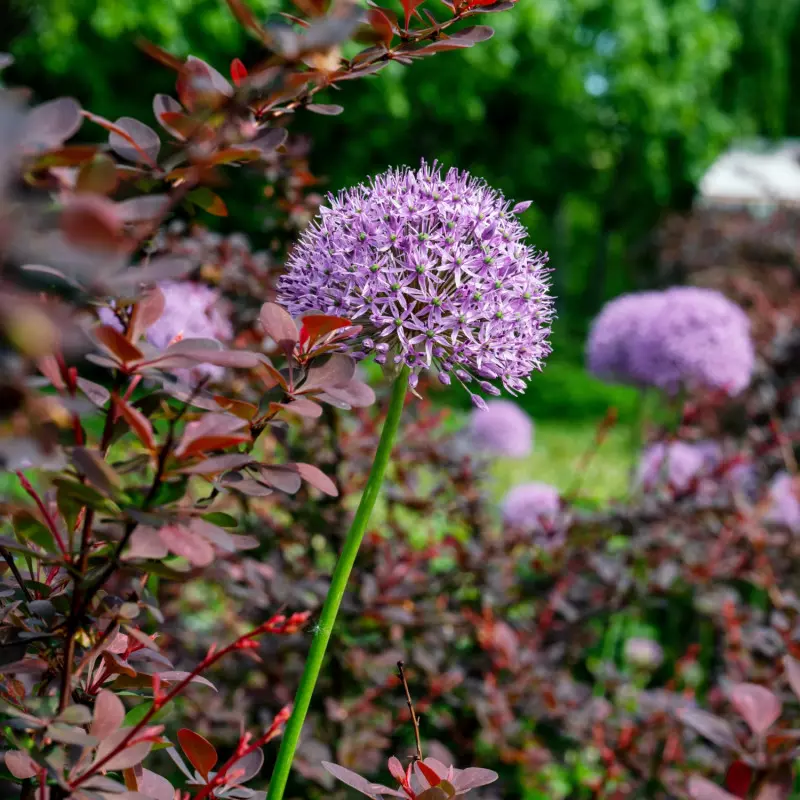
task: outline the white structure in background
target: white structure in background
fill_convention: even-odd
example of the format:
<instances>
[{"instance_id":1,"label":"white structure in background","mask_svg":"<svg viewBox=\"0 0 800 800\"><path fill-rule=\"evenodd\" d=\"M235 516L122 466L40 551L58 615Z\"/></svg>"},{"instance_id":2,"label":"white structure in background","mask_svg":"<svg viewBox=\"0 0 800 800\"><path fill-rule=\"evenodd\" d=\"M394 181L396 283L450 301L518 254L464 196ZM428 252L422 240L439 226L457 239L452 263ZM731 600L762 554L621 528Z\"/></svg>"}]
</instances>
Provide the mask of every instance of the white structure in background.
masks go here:
<instances>
[{"instance_id":1,"label":"white structure in background","mask_svg":"<svg viewBox=\"0 0 800 800\"><path fill-rule=\"evenodd\" d=\"M740 143L733 146L713 163L700 181L697 201L700 206L720 208L749 208L754 211L768 214L777 207L791 207L800 208L800 140L786 140L775 144L762 141Z\"/></svg>"}]
</instances>

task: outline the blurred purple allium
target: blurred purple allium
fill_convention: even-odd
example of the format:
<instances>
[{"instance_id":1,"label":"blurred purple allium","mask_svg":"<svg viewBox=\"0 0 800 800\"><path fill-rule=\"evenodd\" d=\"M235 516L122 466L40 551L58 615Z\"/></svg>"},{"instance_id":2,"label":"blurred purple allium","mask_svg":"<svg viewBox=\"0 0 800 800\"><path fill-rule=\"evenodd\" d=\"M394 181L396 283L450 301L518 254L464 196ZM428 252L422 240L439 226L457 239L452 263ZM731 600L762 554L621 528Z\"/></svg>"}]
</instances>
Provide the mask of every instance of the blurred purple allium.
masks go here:
<instances>
[{"instance_id":1,"label":"blurred purple allium","mask_svg":"<svg viewBox=\"0 0 800 800\"><path fill-rule=\"evenodd\" d=\"M722 390L731 395L737 394L749 385L755 362L755 352L750 333L749 319L744 311L718 291L693 287L676 287L662 293L662 300L657 312L648 314L631 343L629 367L637 383L654 386L673 393L682 388Z\"/></svg>"},{"instance_id":2,"label":"blurred purple allium","mask_svg":"<svg viewBox=\"0 0 800 800\"><path fill-rule=\"evenodd\" d=\"M554 486L540 482L529 482L512 488L502 502L502 514L504 522L511 527L530 533L552 535L558 535L557 527L561 509L561 503L558 491Z\"/></svg>"},{"instance_id":3,"label":"blurred purple allium","mask_svg":"<svg viewBox=\"0 0 800 800\"><path fill-rule=\"evenodd\" d=\"M527 456L531 452L534 432L533 420L516 403L501 399L488 401L486 409L475 409L471 412L469 427L469 437L471 445L482 452L492 455L519 458Z\"/></svg>"},{"instance_id":4,"label":"blurred purple allium","mask_svg":"<svg viewBox=\"0 0 800 800\"><path fill-rule=\"evenodd\" d=\"M234 336L231 321L220 311L220 293L205 285L190 281L167 281L157 285L164 297L164 310L158 320L146 330L145 339L157 349L164 349L177 337L185 339L191 338L229 340ZM174 374L186 382L196 382L205 377L217 381L224 373L224 368L208 364L200 364L190 370L184 369L173 370ZM119 321L111 309L101 307L99 314L101 321L121 329Z\"/></svg>"},{"instance_id":5,"label":"blurred purple allium","mask_svg":"<svg viewBox=\"0 0 800 800\"><path fill-rule=\"evenodd\" d=\"M637 471L637 483L648 492L657 486L666 485L680 492L686 491L695 480L709 474L712 470L719 451L714 449L714 443L695 444L679 441L670 443L658 442L647 447L642 453Z\"/></svg>"},{"instance_id":6,"label":"blurred purple allium","mask_svg":"<svg viewBox=\"0 0 800 800\"><path fill-rule=\"evenodd\" d=\"M314 311L343 316L364 326L358 356L374 352L378 362L397 368L404 363L411 368L410 386L416 385L420 371L435 366L444 385L456 380L464 384L477 379L482 390L495 395L500 392L488 380L499 379L511 394L523 391L528 377L550 353L549 338L553 307L548 284L547 256L525 243L526 231L516 217L528 204L513 206L483 182L453 168L442 176L440 167L423 164L419 169L396 168L329 199L318 220L308 227L288 260L288 271L280 280L278 298L294 317ZM483 408L484 400L472 393L473 402Z\"/></svg>"},{"instance_id":7,"label":"blurred purple allium","mask_svg":"<svg viewBox=\"0 0 800 800\"><path fill-rule=\"evenodd\" d=\"M592 323L587 343L586 358L589 371L599 378L613 380L624 383L638 383L637 376L632 372L631 355L644 325L649 318L658 313L664 297L662 292L638 292L619 296L607 303Z\"/></svg>"},{"instance_id":8,"label":"blurred purple allium","mask_svg":"<svg viewBox=\"0 0 800 800\"><path fill-rule=\"evenodd\" d=\"M800 533L800 483L787 472L780 472L773 479L770 485L769 492L770 505L768 513L768 519L773 522L786 527L794 533Z\"/></svg>"}]
</instances>

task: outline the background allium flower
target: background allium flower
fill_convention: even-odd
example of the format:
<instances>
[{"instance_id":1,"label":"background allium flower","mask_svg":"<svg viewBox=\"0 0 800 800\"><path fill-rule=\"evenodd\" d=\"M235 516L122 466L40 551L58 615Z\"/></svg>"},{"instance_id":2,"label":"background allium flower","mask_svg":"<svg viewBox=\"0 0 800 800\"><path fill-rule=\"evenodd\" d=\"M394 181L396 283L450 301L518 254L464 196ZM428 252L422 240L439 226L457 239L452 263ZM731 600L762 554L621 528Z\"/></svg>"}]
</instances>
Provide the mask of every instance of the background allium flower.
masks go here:
<instances>
[{"instance_id":1,"label":"background allium flower","mask_svg":"<svg viewBox=\"0 0 800 800\"><path fill-rule=\"evenodd\" d=\"M375 351L377 362L410 366L412 388L420 371L436 365L441 382L448 384L454 378L463 384L478 378L481 389L495 395L499 391L484 379L500 379L510 393L524 391L526 379L548 354L552 299L548 292L546 256L525 243L526 231L516 217L528 204L514 206L480 180L451 168L443 178L439 167L423 164L417 171L406 168L388 171L359 186L330 197L318 220L307 228L288 261L288 270L279 283L279 299L294 317L312 311L344 316L364 326L361 344L364 354ZM484 403L477 395L471 395L478 406Z\"/></svg>"},{"instance_id":2,"label":"background allium flower","mask_svg":"<svg viewBox=\"0 0 800 800\"><path fill-rule=\"evenodd\" d=\"M631 352L637 341L643 326L652 316L659 313L659 308L664 299L664 292L637 292L619 296L606 304L592 323L587 342L586 355L587 366L590 372L600 378L613 380L625 383L637 383L636 375L632 372L631 359Z\"/></svg>"},{"instance_id":3,"label":"background allium flower","mask_svg":"<svg viewBox=\"0 0 800 800\"><path fill-rule=\"evenodd\" d=\"M529 533L546 534L557 534L556 527L561 508L559 492L554 486L540 482L530 482L516 486L510 490L502 502L502 514L504 522L510 526Z\"/></svg>"},{"instance_id":4,"label":"background allium flower","mask_svg":"<svg viewBox=\"0 0 800 800\"><path fill-rule=\"evenodd\" d=\"M526 456L531 452L534 432L533 420L517 404L507 400L490 400L486 405L486 409L474 409L470 417L469 428L469 437L471 445L483 452L493 455L520 458Z\"/></svg>"},{"instance_id":5,"label":"background allium flower","mask_svg":"<svg viewBox=\"0 0 800 800\"><path fill-rule=\"evenodd\" d=\"M190 281L170 281L157 284L165 299L164 311L160 317L146 332L145 339L157 349L165 349L176 337L214 339L221 341L231 340L234 332L230 321L221 311L219 293L206 285ZM190 369L177 369L173 371L176 376L188 382L195 382L205 377L217 381L224 373L224 368L206 363ZM109 308L101 308L99 314L102 322L120 328L118 319Z\"/></svg>"},{"instance_id":6,"label":"background allium flower","mask_svg":"<svg viewBox=\"0 0 800 800\"><path fill-rule=\"evenodd\" d=\"M642 453L637 471L637 483L646 490L650 490L657 486L666 485L680 492L687 490L695 479L709 474L713 468L718 451L712 452L711 447L713 443L694 444L680 441L670 443L658 442L647 447Z\"/></svg>"},{"instance_id":7,"label":"background allium flower","mask_svg":"<svg viewBox=\"0 0 800 800\"><path fill-rule=\"evenodd\" d=\"M691 287L678 287L663 292L663 301L657 313L650 314L632 344L629 367L639 382L674 392L683 387L690 389L703 388L724 390L731 395L739 393L749 384L754 367L755 355L748 318L740 307L715 290Z\"/></svg>"},{"instance_id":8,"label":"background allium flower","mask_svg":"<svg viewBox=\"0 0 800 800\"><path fill-rule=\"evenodd\" d=\"M773 478L769 491L770 505L767 518L776 523L785 526L795 533L800 533L800 488L797 481L788 472L780 472Z\"/></svg>"}]
</instances>

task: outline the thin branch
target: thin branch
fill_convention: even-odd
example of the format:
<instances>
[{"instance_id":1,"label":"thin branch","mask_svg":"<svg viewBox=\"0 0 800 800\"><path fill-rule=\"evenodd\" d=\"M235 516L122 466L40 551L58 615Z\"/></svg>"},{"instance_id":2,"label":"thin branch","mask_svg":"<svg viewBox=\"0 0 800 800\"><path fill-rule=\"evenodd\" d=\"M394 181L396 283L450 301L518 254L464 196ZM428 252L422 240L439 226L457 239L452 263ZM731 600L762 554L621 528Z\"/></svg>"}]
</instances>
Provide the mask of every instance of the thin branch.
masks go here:
<instances>
[{"instance_id":1,"label":"thin branch","mask_svg":"<svg viewBox=\"0 0 800 800\"><path fill-rule=\"evenodd\" d=\"M419 726L419 721L414 708L413 703L404 670L404 663L401 659L397 664L400 678L405 692L407 704L410 712L411 720L414 731L416 747L416 756L417 760L422 761L423 759Z\"/></svg>"},{"instance_id":2,"label":"thin branch","mask_svg":"<svg viewBox=\"0 0 800 800\"><path fill-rule=\"evenodd\" d=\"M23 488L30 497L32 497L44 519L47 526L54 538L63 555L68 557L68 551L63 539L58 529L55 521L39 495L28 480L20 470L15 472Z\"/></svg>"},{"instance_id":3,"label":"thin branch","mask_svg":"<svg viewBox=\"0 0 800 800\"><path fill-rule=\"evenodd\" d=\"M25 584L22 576L14 561L12 553L7 548L0 546L0 554L6 562L20 587L25 597L26 601L30 602L33 598Z\"/></svg>"}]
</instances>

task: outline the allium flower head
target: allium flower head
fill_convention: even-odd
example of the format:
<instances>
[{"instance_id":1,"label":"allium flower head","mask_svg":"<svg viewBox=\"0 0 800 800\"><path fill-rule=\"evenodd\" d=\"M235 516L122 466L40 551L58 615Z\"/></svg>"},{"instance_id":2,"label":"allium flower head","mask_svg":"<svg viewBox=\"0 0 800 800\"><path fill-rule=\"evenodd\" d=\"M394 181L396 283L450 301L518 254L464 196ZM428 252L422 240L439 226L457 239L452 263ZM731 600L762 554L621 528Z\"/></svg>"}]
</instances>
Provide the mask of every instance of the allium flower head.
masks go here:
<instances>
[{"instance_id":1,"label":"allium flower head","mask_svg":"<svg viewBox=\"0 0 800 800\"><path fill-rule=\"evenodd\" d=\"M748 317L740 307L715 290L692 287L679 287L664 291L658 313L650 314L631 344L630 369L639 382L674 392L681 388L693 389L702 388L722 390L731 395L739 393L749 384L754 367L755 355Z\"/></svg>"},{"instance_id":2,"label":"allium flower head","mask_svg":"<svg viewBox=\"0 0 800 800\"><path fill-rule=\"evenodd\" d=\"M550 352L548 338L553 314L545 255L525 243L526 231L515 216L528 205L522 204L513 207L499 194L467 173L452 168L443 176L439 167L424 164L418 169L396 168L329 199L318 220L308 227L288 261L288 270L279 283L279 299L294 317L314 311L346 317L363 326L362 354L375 352L377 362L410 367L412 388L421 370L436 366L442 383L479 381L480 388L493 395L500 392L486 380L499 379L511 394L525 390L525 380ZM475 404L483 406L482 398L472 395Z\"/></svg>"},{"instance_id":3,"label":"allium flower head","mask_svg":"<svg viewBox=\"0 0 800 800\"><path fill-rule=\"evenodd\" d=\"M770 505L768 513L768 520L784 526L794 533L800 533L800 484L787 472L780 472L773 478L769 491Z\"/></svg>"},{"instance_id":4,"label":"allium flower head","mask_svg":"<svg viewBox=\"0 0 800 800\"><path fill-rule=\"evenodd\" d=\"M516 403L501 399L495 399L488 402L485 409L476 409L470 414L469 433L470 444L477 449L490 455L517 458L525 457L531 452L534 430L533 421Z\"/></svg>"},{"instance_id":5,"label":"allium flower head","mask_svg":"<svg viewBox=\"0 0 800 800\"><path fill-rule=\"evenodd\" d=\"M642 454L637 471L638 482L646 491L660 485L666 485L680 492L686 491L692 483L710 472L713 467L713 457L708 448L700 445L679 441L670 443L658 442L647 447Z\"/></svg>"},{"instance_id":6,"label":"allium flower head","mask_svg":"<svg viewBox=\"0 0 800 800\"><path fill-rule=\"evenodd\" d=\"M608 302L601 311L592 324L587 343L586 358L589 371L600 378L626 383L638 383L637 376L632 372L631 354L647 321L659 312L659 308L664 300L664 292L637 292L622 295Z\"/></svg>"},{"instance_id":7,"label":"allium flower head","mask_svg":"<svg viewBox=\"0 0 800 800\"><path fill-rule=\"evenodd\" d=\"M560 496L557 489L549 484L538 482L531 482L516 486L509 491L502 503L502 514L504 522L512 527L529 533L542 534L554 534L561 508Z\"/></svg>"},{"instance_id":8,"label":"allium flower head","mask_svg":"<svg viewBox=\"0 0 800 800\"><path fill-rule=\"evenodd\" d=\"M219 307L220 298L218 292L208 286L190 281L166 281L157 285L164 297L164 309L158 320L147 329L145 337L149 343L160 350L165 348L176 338L193 338L227 340L233 337L233 328L230 321L224 316ZM224 374L224 368L208 364L201 364L190 370L179 369L174 371L176 375L190 383L204 377L216 380ZM99 314L101 321L120 329L121 325L111 309L101 307Z\"/></svg>"}]
</instances>

